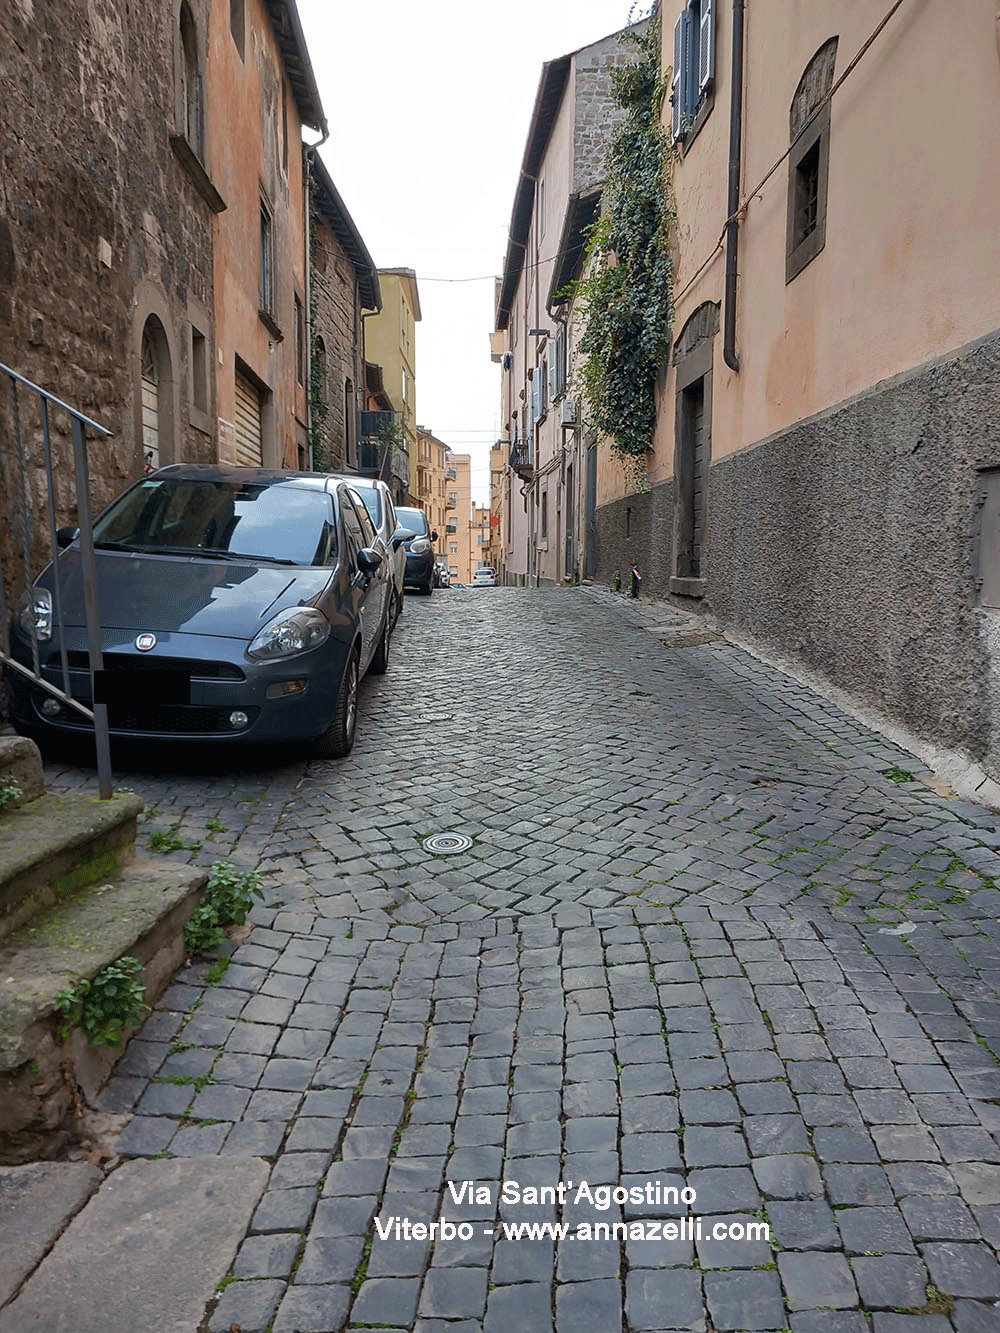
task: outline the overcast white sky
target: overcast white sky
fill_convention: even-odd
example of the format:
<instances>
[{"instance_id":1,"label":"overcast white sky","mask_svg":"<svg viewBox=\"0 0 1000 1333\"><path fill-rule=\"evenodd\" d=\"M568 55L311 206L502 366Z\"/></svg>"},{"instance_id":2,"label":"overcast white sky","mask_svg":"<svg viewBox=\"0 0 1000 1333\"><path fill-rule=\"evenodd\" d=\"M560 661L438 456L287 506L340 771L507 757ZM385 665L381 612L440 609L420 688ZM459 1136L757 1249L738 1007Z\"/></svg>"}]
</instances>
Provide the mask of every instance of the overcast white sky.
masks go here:
<instances>
[{"instance_id":1,"label":"overcast white sky","mask_svg":"<svg viewBox=\"0 0 1000 1333\"><path fill-rule=\"evenodd\" d=\"M417 419L457 452L472 453L474 498L487 502L489 447L499 435L499 370L489 358L489 334L493 326L494 275L501 274L514 192L542 64L627 25L632 0L507 0L494 4L445 0L386 0L370 5L333 0L297 0L331 134L321 153L378 267L412 267L417 274L423 321L417 327ZM469 283L432 280L482 278Z\"/></svg>"}]
</instances>

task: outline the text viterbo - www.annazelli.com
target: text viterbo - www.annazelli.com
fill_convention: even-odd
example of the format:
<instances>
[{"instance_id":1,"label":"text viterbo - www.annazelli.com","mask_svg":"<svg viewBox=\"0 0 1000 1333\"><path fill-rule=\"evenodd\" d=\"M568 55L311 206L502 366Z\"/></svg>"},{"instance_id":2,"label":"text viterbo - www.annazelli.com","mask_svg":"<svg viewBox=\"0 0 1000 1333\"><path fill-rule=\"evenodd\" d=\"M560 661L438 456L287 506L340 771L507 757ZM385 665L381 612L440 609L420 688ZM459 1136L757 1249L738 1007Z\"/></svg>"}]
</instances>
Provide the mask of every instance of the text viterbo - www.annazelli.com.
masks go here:
<instances>
[{"instance_id":1,"label":"text viterbo - www.annazelli.com","mask_svg":"<svg viewBox=\"0 0 1000 1333\"><path fill-rule=\"evenodd\" d=\"M453 1221L442 1214L435 1222L417 1221L397 1215L374 1219L379 1239L448 1241L472 1239L475 1234L497 1235L506 1240L599 1240L696 1241L704 1238L739 1241L769 1241L769 1224L761 1219L749 1218L745 1221L704 1218L690 1213L676 1219L637 1218L626 1221L587 1220L576 1223L547 1221ZM696 1192L693 1188L662 1185L658 1180L631 1186L592 1186L585 1180L576 1185L570 1181L547 1187L521 1186L515 1181L503 1181L498 1201L510 1205L549 1207L557 1205L590 1206L600 1213L617 1206L691 1208L696 1202ZM448 1182L448 1189L455 1206L493 1207L493 1187L470 1181Z\"/></svg>"}]
</instances>

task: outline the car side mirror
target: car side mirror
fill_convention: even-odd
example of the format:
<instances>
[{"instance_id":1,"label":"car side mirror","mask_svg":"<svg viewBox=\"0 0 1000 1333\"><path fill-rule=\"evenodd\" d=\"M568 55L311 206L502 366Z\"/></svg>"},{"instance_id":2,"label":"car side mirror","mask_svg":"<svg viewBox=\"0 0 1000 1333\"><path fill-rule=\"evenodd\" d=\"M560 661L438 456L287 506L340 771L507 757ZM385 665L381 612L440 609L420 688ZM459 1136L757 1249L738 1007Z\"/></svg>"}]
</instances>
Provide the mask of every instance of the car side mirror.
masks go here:
<instances>
[{"instance_id":1,"label":"car side mirror","mask_svg":"<svg viewBox=\"0 0 1000 1333\"><path fill-rule=\"evenodd\" d=\"M79 535L79 529L72 527L63 527L57 530L56 537L57 543L60 548L67 548Z\"/></svg>"},{"instance_id":2,"label":"car side mirror","mask_svg":"<svg viewBox=\"0 0 1000 1333\"><path fill-rule=\"evenodd\" d=\"M413 531L401 526L396 528L391 540L394 549L398 549L403 543L412 539L416 535Z\"/></svg>"},{"instance_id":3,"label":"car side mirror","mask_svg":"<svg viewBox=\"0 0 1000 1333\"><path fill-rule=\"evenodd\" d=\"M357 559L358 568L362 572L368 575L373 575L378 569L382 562L382 556L377 552L370 548L363 548L358 552Z\"/></svg>"}]
</instances>

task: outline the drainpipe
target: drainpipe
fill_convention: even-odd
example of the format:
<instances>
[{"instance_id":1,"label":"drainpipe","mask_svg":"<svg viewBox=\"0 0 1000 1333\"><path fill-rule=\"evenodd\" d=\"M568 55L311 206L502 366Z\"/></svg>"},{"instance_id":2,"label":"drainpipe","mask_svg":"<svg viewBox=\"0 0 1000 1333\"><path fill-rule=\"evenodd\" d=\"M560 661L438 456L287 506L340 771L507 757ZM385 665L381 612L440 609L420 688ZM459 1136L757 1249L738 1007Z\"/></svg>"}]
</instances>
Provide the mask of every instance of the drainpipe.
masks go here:
<instances>
[{"instance_id":1,"label":"drainpipe","mask_svg":"<svg viewBox=\"0 0 1000 1333\"><path fill-rule=\"evenodd\" d=\"M736 373L740 371L740 362L735 350L737 271L739 224L736 216L740 200L740 181L742 146L743 87L744 65L744 18L745 0L733 0L731 100L726 246L724 341L723 355L726 364Z\"/></svg>"}]
</instances>

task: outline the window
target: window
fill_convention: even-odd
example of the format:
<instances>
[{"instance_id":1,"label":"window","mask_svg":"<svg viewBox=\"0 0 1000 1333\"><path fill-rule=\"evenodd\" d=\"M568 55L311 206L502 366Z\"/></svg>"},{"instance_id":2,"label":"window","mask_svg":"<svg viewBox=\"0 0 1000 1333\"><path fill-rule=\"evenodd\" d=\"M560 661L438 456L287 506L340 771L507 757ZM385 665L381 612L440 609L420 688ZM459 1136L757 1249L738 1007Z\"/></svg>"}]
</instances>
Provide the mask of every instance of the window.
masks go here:
<instances>
[{"instance_id":1,"label":"window","mask_svg":"<svg viewBox=\"0 0 1000 1333\"><path fill-rule=\"evenodd\" d=\"M188 144L199 159L203 159L203 103L201 70L198 49L197 31L190 8L186 2L181 5L179 24L180 31L181 89L181 127Z\"/></svg>"},{"instance_id":2,"label":"window","mask_svg":"<svg viewBox=\"0 0 1000 1333\"><path fill-rule=\"evenodd\" d=\"M449 543L449 550L451 555L457 555L458 551L458 547L457 543Z\"/></svg>"},{"instance_id":3,"label":"window","mask_svg":"<svg viewBox=\"0 0 1000 1333\"><path fill-rule=\"evenodd\" d=\"M671 91L672 115L672 137L674 141L693 138L713 103L715 46L714 21L714 0L688 0L674 28L674 52Z\"/></svg>"},{"instance_id":4,"label":"window","mask_svg":"<svg viewBox=\"0 0 1000 1333\"><path fill-rule=\"evenodd\" d=\"M273 222L270 207L262 195L260 201L260 249L259 262L260 310L270 315L274 314L274 267Z\"/></svg>"},{"instance_id":5,"label":"window","mask_svg":"<svg viewBox=\"0 0 1000 1333\"><path fill-rule=\"evenodd\" d=\"M238 50L241 60L245 58L245 0L230 0L230 26L231 34Z\"/></svg>"},{"instance_id":6,"label":"window","mask_svg":"<svg viewBox=\"0 0 1000 1333\"><path fill-rule=\"evenodd\" d=\"M305 332L304 309L303 302L296 293L294 299L294 321L296 377L299 384L304 386L305 380Z\"/></svg>"},{"instance_id":7,"label":"window","mask_svg":"<svg viewBox=\"0 0 1000 1333\"><path fill-rule=\"evenodd\" d=\"M208 362L207 341L205 337L193 324L191 330L191 397L194 408L203 413L208 413Z\"/></svg>"},{"instance_id":8,"label":"window","mask_svg":"<svg viewBox=\"0 0 1000 1333\"><path fill-rule=\"evenodd\" d=\"M540 517L540 537L542 541L547 541L548 505L548 500L547 491L543 491L541 496Z\"/></svg>"},{"instance_id":9,"label":"window","mask_svg":"<svg viewBox=\"0 0 1000 1333\"><path fill-rule=\"evenodd\" d=\"M830 109L829 96L833 83L838 39L834 36L812 58L800 80L790 108L790 136L792 145L789 158L786 247L786 283L791 281L824 249L827 199L830 138Z\"/></svg>"}]
</instances>

